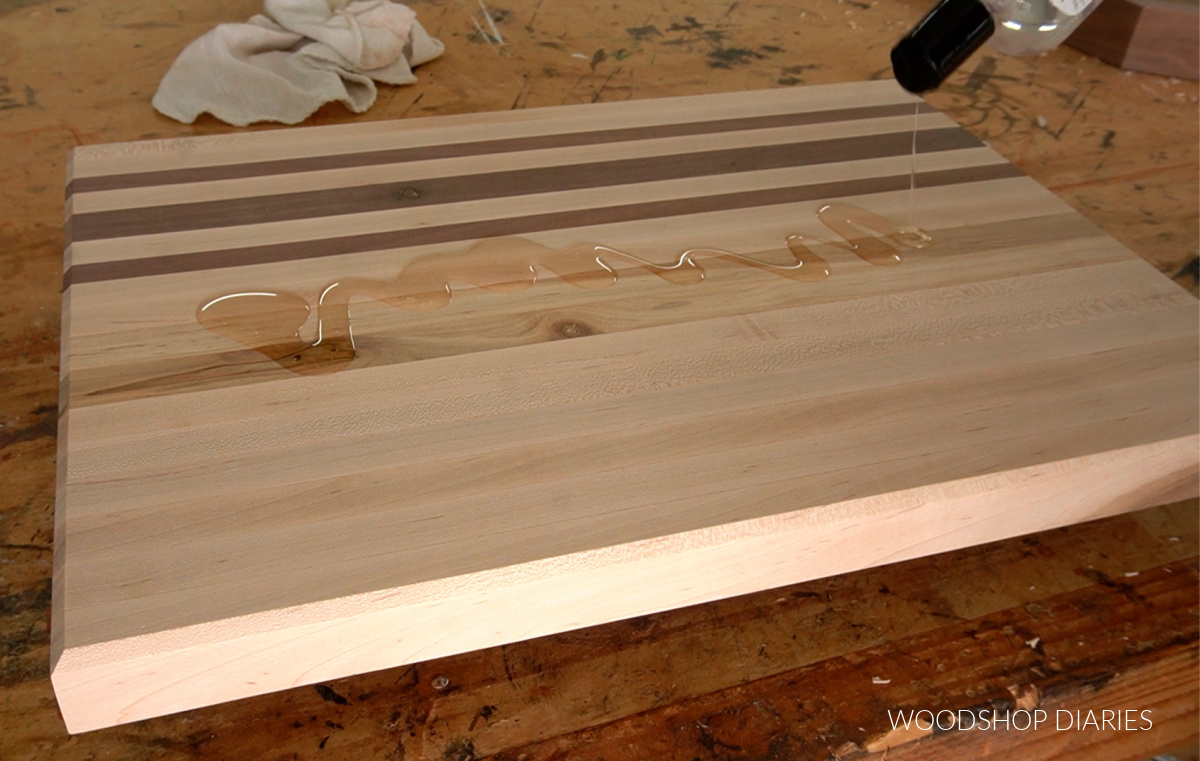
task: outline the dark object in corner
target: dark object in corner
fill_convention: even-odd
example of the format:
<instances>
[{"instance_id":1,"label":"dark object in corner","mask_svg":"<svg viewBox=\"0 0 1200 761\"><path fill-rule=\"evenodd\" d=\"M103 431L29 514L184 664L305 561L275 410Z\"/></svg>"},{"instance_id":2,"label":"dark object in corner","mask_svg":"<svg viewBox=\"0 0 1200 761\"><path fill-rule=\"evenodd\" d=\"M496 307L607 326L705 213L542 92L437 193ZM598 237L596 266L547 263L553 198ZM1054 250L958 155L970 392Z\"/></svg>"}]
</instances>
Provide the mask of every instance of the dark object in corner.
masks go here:
<instances>
[{"instance_id":1,"label":"dark object in corner","mask_svg":"<svg viewBox=\"0 0 1200 761\"><path fill-rule=\"evenodd\" d=\"M995 32L995 26L991 14L979 0L942 0L891 50L891 59L895 78L908 92L919 93L934 89Z\"/></svg>"},{"instance_id":2,"label":"dark object in corner","mask_svg":"<svg viewBox=\"0 0 1200 761\"><path fill-rule=\"evenodd\" d=\"M1200 5L1193 0L1105 0L1100 6L1084 20L1066 41L1067 45L1123 69L1194 80L1200 79Z\"/></svg>"}]
</instances>

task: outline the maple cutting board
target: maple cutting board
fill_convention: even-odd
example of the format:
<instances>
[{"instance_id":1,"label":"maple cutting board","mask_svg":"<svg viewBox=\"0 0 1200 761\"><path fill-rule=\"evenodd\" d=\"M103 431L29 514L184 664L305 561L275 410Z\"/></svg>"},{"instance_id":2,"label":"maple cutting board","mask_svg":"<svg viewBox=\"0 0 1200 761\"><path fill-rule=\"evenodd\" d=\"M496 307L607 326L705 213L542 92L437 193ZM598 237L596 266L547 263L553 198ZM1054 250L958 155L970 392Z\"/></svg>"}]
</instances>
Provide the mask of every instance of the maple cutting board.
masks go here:
<instances>
[{"instance_id":1,"label":"maple cutting board","mask_svg":"<svg viewBox=\"0 0 1200 761\"><path fill-rule=\"evenodd\" d=\"M948 119L887 81L78 148L69 171L53 629L53 682L70 731L79 731L843 572L1165 502L1197 494L1197 305L1194 299Z\"/></svg>"}]
</instances>

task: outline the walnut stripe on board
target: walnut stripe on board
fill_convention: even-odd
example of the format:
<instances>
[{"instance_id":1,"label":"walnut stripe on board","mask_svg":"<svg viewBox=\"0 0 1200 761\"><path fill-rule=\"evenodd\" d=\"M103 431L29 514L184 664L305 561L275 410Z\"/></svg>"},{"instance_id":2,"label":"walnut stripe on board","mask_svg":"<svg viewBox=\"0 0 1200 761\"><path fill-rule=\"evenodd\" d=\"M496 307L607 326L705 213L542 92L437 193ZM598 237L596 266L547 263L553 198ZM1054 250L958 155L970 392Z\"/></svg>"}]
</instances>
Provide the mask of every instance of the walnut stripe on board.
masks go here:
<instances>
[{"instance_id":1,"label":"walnut stripe on board","mask_svg":"<svg viewBox=\"0 0 1200 761\"><path fill-rule=\"evenodd\" d=\"M486 157L417 158L406 162L294 172L284 175L269 175L77 193L66 202L75 214L186 204L322 190L330 190L394 182L401 177L407 182L455 176L525 170L542 167L656 157L666 154L677 154L885 134L918 131L918 146L923 132L958 125L941 113L915 115L911 113L883 118L731 132L712 133L493 154ZM962 152L923 154L922 163L937 158L943 160ZM988 150L982 145L973 153ZM816 168L838 166L825 163ZM911 159L911 154L896 158Z\"/></svg>"},{"instance_id":2,"label":"walnut stripe on board","mask_svg":"<svg viewBox=\"0 0 1200 761\"><path fill-rule=\"evenodd\" d=\"M320 156L313 156L234 164L71 178L66 187L66 198L78 193L285 174L422 160L441 159L683 136L829 123L909 115L917 108L922 113L938 113L933 107L921 101L917 104L905 103L701 121L518 137Z\"/></svg>"},{"instance_id":3,"label":"walnut stripe on board","mask_svg":"<svg viewBox=\"0 0 1200 761\"><path fill-rule=\"evenodd\" d=\"M74 284L281 262L420 245L469 240L609 223L844 197L908 189L912 177L906 174L858 180L851 180L631 204L426 227L280 244L221 249L131 260L119 260L73 265L64 272L62 289L67 290ZM1020 170L1006 163L916 174L918 187L931 187L1024 176Z\"/></svg>"},{"instance_id":4,"label":"walnut stripe on board","mask_svg":"<svg viewBox=\"0 0 1200 761\"><path fill-rule=\"evenodd\" d=\"M66 266L121 260L172 256L231 247L249 247L372 233L387 233L400 229L526 216L531 213L578 211L596 207L672 200L718 193L733 194L788 186L859 180L911 173L911 154L843 163L726 174L716 182L706 176L622 186L589 188L406 208L402 207L335 216L74 242L66 247ZM918 171L924 173L1003 163L988 147L982 146L971 149L925 154L920 157ZM228 197L254 197L229 184L255 183L263 193L278 193L278 182L268 177L268 184L258 180L206 184L225 186L228 196L218 193L194 200L217 200ZM634 225L655 238L663 229L651 219ZM177 196L182 189L212 190L203 184L171 188ZM90 203L107 194L89 194L73 199L71 213L77 213L73 201L86 197ZM784 221L768 215L755 224L761 226ZM906 188L902 197L907 209L909 197L920 198ZM465 173L424 171L426 177ZM815 202L821 204L848 198L821 198ZM762 213L777 209L774 205L756 208ZM137 189L136 193L153 194L157 189ZM325 186L319 184L295 189L314 190ZM328 187L351 187L357 183L344 183ZM375 175L371 184L389 179ZM907 216L895 207L888 213ZM873 202L865 197L858 200L868 205ZM554 236L570 234L563 230ZM706 242L717 243L715 236Z\"/></svg>"},{"instance_id":5,"label":"walnut stripe on board","mask_svg":"<svg viewBox=\"0 0 1200 761\"><path fill-rule=\"evenodd\" d=\"M407 187L402 175L397 182L232 199L77 214L73 216L72 241L81 241L302 219L502 197L738 173L903 155L912 151L913 139L911 130L896 133L666 155L418 180ZM923 131L917 151L929 153L979 147L979 140L959 127Z\"/></svg>"},{"instance_id":6,"label":"walnut stripe on board","mask_svg":"<svg viewBox=\"0 0 1200 761\"><path fill-rule=\"evenodd\" d=\"M630 285L583 294L571 288L567 295L547 293L551 286L543 282L533 327L479 333L470 327L485 322L505 324L506 297L491 299L494 311L473 312L471 318L443 313L428 313L415 323L415 313L390 311L381 322L358 319L355 336L370 343L360 362L346 371L508 348L563 338L555 326L562 315L586 315L587 335L608 334L745 314L750 315L835 301L850 294L860 298L905 293L923 284L949 288L969 281L962 266L949 264L988 251L988 264L971 268L971 277L990 283L1026 271L1044 257L1044 246L1057 243L1076 251L1075 266L1090 267L1120 260L1121 250L1109 244L1092 224L1075 213L1041 217L1014 218L971 227L936 228L929 231L937 241L937 259L947 264L937 277L920 276L913 270L923 270L917 250L905 251L906 262L917 265L880 279L875 272L844 268L839 260L832 287L794 289L792 282L774 278L754 278L754 298L749 301L730 270L716 271L708 282L710 296L690 304L675 302L671 308L648 308L627 290ZM120 342L79 338L80 354L104 358L99 361L83 361L72 372L75 405L84 406L277 380L280 367L253 350L225 353L221 362L215 364L209 351L149 360L134 359L139 347L167 344L182 335L178 324L165 321L121 332ZM120 295L100 293L109 283L85 291L88 301L103 301L109 306ZM1043 262L1047 273L1062 268L1060 263ZM122 367L119 379L110 374L113 363ZM312 298L320 290L300 288ZM129 326L128 316L111 318ZM421 339L436 334L436 343ZM188 314L187 329L195 329ZM218 285L210 293L222 292Z\"/></svg>"}]
</instances>

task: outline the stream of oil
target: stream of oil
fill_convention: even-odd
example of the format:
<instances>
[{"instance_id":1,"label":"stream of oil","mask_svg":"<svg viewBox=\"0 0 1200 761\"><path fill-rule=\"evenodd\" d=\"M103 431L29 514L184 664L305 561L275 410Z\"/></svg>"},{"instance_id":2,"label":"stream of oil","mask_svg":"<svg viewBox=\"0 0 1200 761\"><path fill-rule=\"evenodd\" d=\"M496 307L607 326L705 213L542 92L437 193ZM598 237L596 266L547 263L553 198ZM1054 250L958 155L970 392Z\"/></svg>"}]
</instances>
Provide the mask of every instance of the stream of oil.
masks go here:
<instances>
[{"instance_id":1,"label":"stream of oil","mask_svg":"<svg viewBox=\"0 0 1200 761\"><path fill-rule=\"evenodd\" d=\"M303 375L341 371L357 355L349 307L352 298L369 298L410 311L430 311L445 307L453 297L451 282L467 283L494 292L521 291L537 283L539 267L553 273L571 285L586 289L608 288L618 281L616 262L632 264L676 285L696 285L707 276L699 261L708 257L736 263L800 282L820 281L830 276L829 263L810 249L802 235L790 235L784 244L794 263L772 264L755 257L712 248L690 248L669 264L658 264L605 245L581 243L554 250L522 237L483 239L461 253L427 255L409 262L394 280L386 281L357 278L340 279L324 288L317 301L316 341L304 340L300 334L313 309L304 297L285 291L252 291L229 293L207 301L198 308L195 316L201 326L257 351L287 369ZM818 219L845 242L830 243L853 253L874 266L901 264L902 255L896 247L923 248L933 241L927 232L911 226L898 226L883 217L850 204L831 203L818 210ZM880 237L863 233L872 230Z\"/></svg>"},{"instance_id":2,"label":"stream of oil","mask_svg":"<svg viewBox=\"0 0 1200 761\"><path fill-rule=\"evenodd\" d=\"M916 167L917 153L917 139L921 104L919 101L915 107L911 148L910 172L909 212L908 217L908 227L913 228L914 223Z\"/></svg>"}]
</instances>

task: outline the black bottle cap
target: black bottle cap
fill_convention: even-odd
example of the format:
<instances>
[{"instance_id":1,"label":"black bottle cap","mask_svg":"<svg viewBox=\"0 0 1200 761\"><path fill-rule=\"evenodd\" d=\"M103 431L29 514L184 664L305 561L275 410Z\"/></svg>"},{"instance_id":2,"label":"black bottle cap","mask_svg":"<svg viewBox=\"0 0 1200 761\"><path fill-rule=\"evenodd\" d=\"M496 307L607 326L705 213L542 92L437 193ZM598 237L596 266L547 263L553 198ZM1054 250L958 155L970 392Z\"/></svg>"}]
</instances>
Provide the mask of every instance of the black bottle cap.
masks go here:
<instances>
[{"instance_id":1,"label":"black bottle cap","mask_svg":"<svg viewBox=\"0 0 1200 761\"><path fill-rule=\"evenodd\" d=\"M890 51L895 78L908 91L918 93L935 88L995 32L994 22L986 7L978 0L942 0Z\"/></svg>"}]
</instances>

